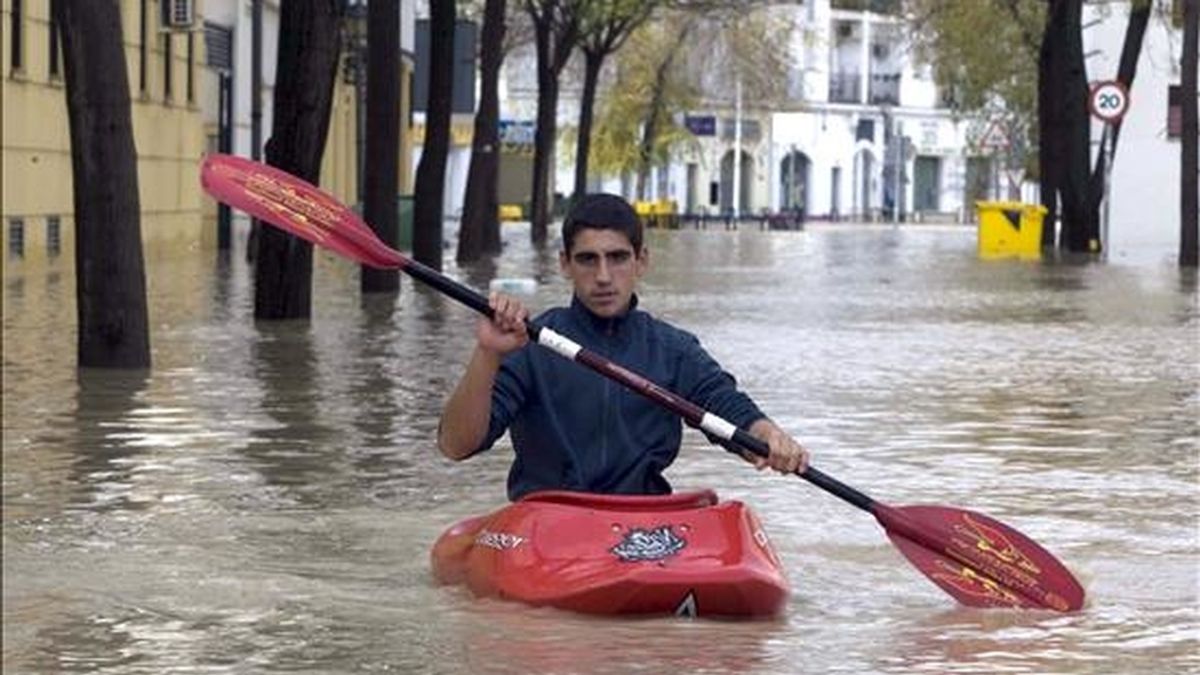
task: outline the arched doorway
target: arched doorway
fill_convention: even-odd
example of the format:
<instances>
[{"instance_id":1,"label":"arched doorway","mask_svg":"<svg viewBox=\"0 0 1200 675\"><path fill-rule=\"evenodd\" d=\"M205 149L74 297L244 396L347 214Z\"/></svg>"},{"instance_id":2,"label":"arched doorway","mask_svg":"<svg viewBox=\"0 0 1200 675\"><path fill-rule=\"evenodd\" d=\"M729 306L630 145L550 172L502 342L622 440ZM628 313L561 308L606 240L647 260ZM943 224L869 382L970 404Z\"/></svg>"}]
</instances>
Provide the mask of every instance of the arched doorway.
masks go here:
<instances>
[{"instance_id":1,"label":"arched doorway","mask_svg":"<svg viewBox=\"0 0 1200 675\"><path fill-rule=\"evenodd\" d=\"M874 198L875 190L875 159L873 154L868 148L862 148L854 156L854 212L859 218L868 219L872 216L877 204Z\"/></svg>"},{"instance_id":2,"label":"arched doorway","mask_svg":"<svg viewBox=\"0 0 1200 675\"><path fill-rule=\"evenodd\" d=\"M733 191L734 169L733 164L734 152L731 150L726 152L721 161L720 206L722 213L731 213L733 209ZM750 212L752 207L752 200L751 195L753 182L754 160L747 152L741 151L739 213L744 214Z\"/></svg>"},{"instance_id":3,"label":"arched doorway","mask_svg":"<svg viewBox=\"0 0 1200 675\"><path fill-rule=\"evenodd\" d=\"M782 161L780 167L780 207L782 211L791 211L803 214L807 214L810 202L809 188L811 181L811 161L805 153L793 149Z\"/></svg>"}]
</instances>

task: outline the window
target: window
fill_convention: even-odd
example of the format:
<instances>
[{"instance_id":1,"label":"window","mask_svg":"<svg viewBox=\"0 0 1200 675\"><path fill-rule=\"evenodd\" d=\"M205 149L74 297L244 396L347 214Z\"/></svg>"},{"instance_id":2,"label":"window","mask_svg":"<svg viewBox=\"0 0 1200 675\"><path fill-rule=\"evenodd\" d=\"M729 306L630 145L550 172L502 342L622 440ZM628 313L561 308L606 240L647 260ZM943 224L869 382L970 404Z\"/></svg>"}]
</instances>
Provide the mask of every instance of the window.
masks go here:
<instances>
[{"instance_id":1,"label":"window","mask_svg":"<svg viewBox=\"0 0 1200 675\"><path fill-rule=\"evenodd\" d=\"M139 53L139 91L144 94L147 90L147 77L146 73L147 65L147 4L148 0L140 0Z\"/></svg>"},{"instance_id":2,"label":"window","mask_svg":"<svg viewBox=\"0 0 1200 675\"><path fill-rule=\"evenodd\" d=\"M857 121L856 132L856 141L862 140L873 144L875 137L875 120L871 119L861 119Z\"/></svg>"},{"instance_id":3,"label":"window","mask_svg":"<svg viewBox=\"0 0 1200 675\"><path fill-rule=\"evenodd\" d=\"M189 31L187 34L187 52L186 75L186 97L188 102L191 103L195 101L194 84L194 33Z\"/></svg>"},{"instance_id":4,"label":"window","mask_svg":"<svg viewBox=\"0 0 1200 675\"><path fill-rule=\"evenodd\" d=\"M1180 85L1168 85L1168 101L1167 134L1169 139L1180 139L1182 135L1182 98Z\"/></svg>"},{"instance_id":5,"label":"window","mask_svg":"<svg viewBox=\"0 0 1200 675\"><path fill-rule=\"evenodd\" d=\"M23 68L22 19L23 19L22 4L22 0L11 0L11 12L10 67L12 71L18 71Z\"/></svg>"},{"instance_id":6,"label":"window","mask_svg":"<svg viewBox=\"0 0 1200 675\"><path fill-rule=\"evenodd\" d=\"M163 76L164 100L169 103L173 98L173 67L172 36L169 32L162 35L163 63Z\"/></svg>"},{"instance_id":7,"label":"window","mask_svg":"<svg viewBox=\"0 0 1200 675\"><path fill-rule=\"evenodd\" d=\"M204 26L205 31L206 65L216 70L228 72L232 71L232 41L233 37L232 28L225 27L220 25L206 22Z\"/></svg>"},{"instance_id":8,"label":"window","mask_svg":"<svg viewBox=\"0 0 1200 675\"><path fill-rule=\"evenodd\" d=\"M9 246L9 258L24 258L24 221L20 218L9 218L9 234L8 238Z\"/></svg>"},{"instance_id":9,"label":"window","mask_svg":"<svg viewBox=\"0 0 1200 675\"><path fill-rule=\"evenodd\" d=\"M48 26L49 34L49 57L48 74L51 79L55 79L61 77L60 55L60 38L56 15L51 7Z\"/></svg>"},{"instance_id":10,"label":"window","mask_svg":"<svg viewBox=\"0 0 1200 675\"><path fill-rule=\"evenodd\" d=\"M48 256L52 258L58 256L61 251L61 220L59 216L55 215L47 216L47 229L46 233L47 249Z\"/></svg>"}]
</instances>

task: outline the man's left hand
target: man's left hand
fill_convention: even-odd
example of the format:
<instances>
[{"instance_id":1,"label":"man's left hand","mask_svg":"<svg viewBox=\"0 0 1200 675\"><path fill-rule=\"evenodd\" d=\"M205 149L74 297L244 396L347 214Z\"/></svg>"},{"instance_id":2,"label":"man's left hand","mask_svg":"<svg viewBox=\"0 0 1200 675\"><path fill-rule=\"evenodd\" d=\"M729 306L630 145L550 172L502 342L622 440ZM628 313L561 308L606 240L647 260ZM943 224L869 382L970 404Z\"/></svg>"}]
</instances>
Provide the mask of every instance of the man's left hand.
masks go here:
<instances>
[{"instance_id":1,"label":"man's left hand","mask_svg":"<svg viewBox=\"0 0 1200 675\"><path fill-rule=\"evenodd\" d=\"M771 452L768 457L760 457L748 452L744 453L746 459L754 464L760 470L769 467L783 474L803 473L807 468L809 461L809 453L801 444L768 419L764 418L753 423L748 430L750 434L767 443Z\"/></svg>"}]
</instances>

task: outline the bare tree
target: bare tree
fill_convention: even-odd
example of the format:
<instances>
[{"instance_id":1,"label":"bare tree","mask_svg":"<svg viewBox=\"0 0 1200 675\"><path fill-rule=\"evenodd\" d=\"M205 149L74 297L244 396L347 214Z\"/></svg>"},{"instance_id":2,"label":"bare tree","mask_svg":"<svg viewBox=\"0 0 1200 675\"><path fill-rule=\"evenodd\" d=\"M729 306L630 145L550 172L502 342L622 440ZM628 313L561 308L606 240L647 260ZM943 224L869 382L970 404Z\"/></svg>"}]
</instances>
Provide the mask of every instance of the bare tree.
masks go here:
<instances>
[{"instance_id":1,"label":"bare tree","mask_svg":"<svg viewBox=\"0 0 1200 675\"><path fill-rule=\"evenodd\" d=\"M641 137L638 146L639 165L636 184L636 195L639 200L644 200L647 195L647 186L651 169L654 163L658 137L664 118L664 96L667 91L667 80L675 61L694 26L694 21L688 17L674 28L674 33L661 61L656 66Z\"/></svg>"},{"instance_id":2,"label":"bare tree","mask_svg":"<svg viewBox=\"0 0 1200 675\"><path fill-rule=\"evenodd\" d=\"M1041 198L1048 211L1042 244L1052 244L1053 224L1060 213L1064 224L1062 246L1072 252L1098 251L1099 231L1098 213L1089 209L1090 129L1087 108L1087 80L1083 55L1081 28L1082 0L1050 0L1039 56L1038 103Z\"/></svg>"},{"instance_id":3,"label":"bare tree","mask_svg":"<svg viewBox=\"0 0 1200 675\"><path fill-rule=\"evenodd\" d=\"M1132 90L1146 30L1151 16L1152 4L1149 0L1135 0L1130 7L1130 13L1120 57L1116 79L1124 85L1127 91ZM1113 161L1121 128L1121 120L1112 123L1109 130L1110 138L1107 147L1102 144L1096 158L1089 183L1089 209L1098 214L1105 195L1106 186L1104 180L1107 165Z\"/></svg>"},{"instance_id":4,"label":"bare tree","mask_svg":"<svg viewBox=\"0 0 1200 675\"><path fill-rule=\"evenodd\" d=\"M315 184L319 182L320 165L328 133L334 80L337 71L339 52L338 30L341 2L337 0L284 0L281 4L277 75L274 97L272 135L266 146L267 163ZM311 313L311 291L312 257L311 244L275 228L261 228L255 266L255 319L308 318Z\"/></svg>"},{"instance_id":5,"label":"bare tree","mask_svg":"<svg viewBox=\"0 0 1200 675\"><path fill-rule=\"evenodd\" d=\"M445 187L445 170L449 151L453 87L454 32L457 14L455 0L441 0L430 3L430 40L428 94L424 142L415 182L413 249L415 259L436 270L442 270L443 203Z\"/></svg>"},{"instance_id":6,"label":"bare tree","mask_svg":"<svg viewBox=\"0 0 1200 675\"><path fill-rule=\"evenodd\" d=\"M1197 70L1198 34L1200 30L1200 0L1184 0L1183 17L1183 45L1180 92L1181 98L1181 228L1179 262L1181 266L1194 267L1198 266L1198 239L1200 224L1200 200L1198 178L1200 171L1198 152Z\"/></svg>"},{"instance_id":7,"label":"bare tree","mask_svg":"<svg viewBox=\"0 0 1200 675\"><path fill-rule=\"evenodd\" d=\"M381 240L395 248L399 242L399 228L397 208L399 180L400 106L400 0L371 0L367 6L367 38L368 60L366 137L371 140L366 145L366 175L360 179L365 180L364 215L366 220ZM395 292L400 288L399 272L362 266L360 283L362 292Z\"/></svg>"},{"instance_id":8,"label":"bare tree","mask_svg":"<svg viewBox=\"0 0 1200 675\"><path fill-rule=\"evenodd\" d=\"M499 75L504 57L504 43L507 26L507 0L486 0L481 33L480 60L480 100L474 123L472 154L469 169L456 257L459 263L477 260L485 254L494 254L500 251L498 180L500 147L499 128Z\"/></svg>"},{"instance_id":9,"label":"bare tree","mask_svg":"<svg viewBox=\"0 0 1200 675\"><path fill-rule=\"evenodd\" d=\"M76 249L75 260L77 282L78 360L79 367L149 368L150 357L144 264L141 238L136 149L134 144L128 79L119 3L115 0L92 0L85 2L54 0L51 7L61 32L72 157Z\"/></svg>"},{"instance_id":10,"label":"bare tree","mask_svg":"<svg viewBox=\"0 0 1200 675\"><path fill-rule=\"evenodd\" d=\"M601 0L591 4L583 19L580 47L584 55L584 79L576 143L576 160L573 200L579 199L587 190L588 166L595 102L600 73L606 59L620 48L631 34L648 20L661 0Z\"/></svg>"},{"instance_id":11,"label":"bare tree","mask_svg":"<svg viewBox=\"0 0 1200 675\"><path fill-rule=\"evenodd\" d=\"M549 216L549 178L554 158L554 150L557 134L557 106L559 98L559 77L579 39L580 33L580 11L586 0L524 0L526 9L534 25L537 62L538 96L535 134L531 204L531 240L539 246L546 241Z\"/></svg>"}]
</instances>

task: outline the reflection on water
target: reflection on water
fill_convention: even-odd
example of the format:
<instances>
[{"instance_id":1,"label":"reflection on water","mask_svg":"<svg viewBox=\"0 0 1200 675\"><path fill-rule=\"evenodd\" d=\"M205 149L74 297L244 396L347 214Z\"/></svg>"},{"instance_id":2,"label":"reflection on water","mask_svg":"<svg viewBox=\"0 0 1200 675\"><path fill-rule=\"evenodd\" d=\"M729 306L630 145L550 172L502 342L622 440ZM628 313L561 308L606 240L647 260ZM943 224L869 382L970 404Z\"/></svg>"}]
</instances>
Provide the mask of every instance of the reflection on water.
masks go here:
<instances>
[{"instance_id":1,"label":"reflection on water","mask_svg":"<svg viewBox=\"0 0 1200 675\"><path fill-rule=\"evenodd\" d=\"M972 231L962 229L818 227L803 233L653 231L642 306L697 333L770 413L814 449L821 468L878 498L897 503L948 503L979 509L1017 526L1067 561L1089 588L1090 607L1074 616L962 610L905 564L870 517L800 481L758 475L690 433L671 478L677 488L709 487L754 505L790 569L795 591L786 617L770 623L597 619L472 598L464 591L431 585L427 549L444 526L502 502L509 453L499 449L461 465L442 461L433 449L438 413L471 347L473 314L437 293L405 282L399 299L359 296L356 267L318 254L312 322L253 322L250 274L241 255L188 254L148 265L154 369L136 374L74 370L73 278L67 260L35 276L4 281L4 671L9 672L558 672L607 673L652 672L1183 672L1200 670L1200 506L1197 428L1200 403L1196 275L1163 265L977 262ZM566 298L554 253L529 250L526 229L506 225L504 258L451 272L478 289L494 277L535 277L541 285L530 304L545 308Z\"/></svg>"}]
</instances>

